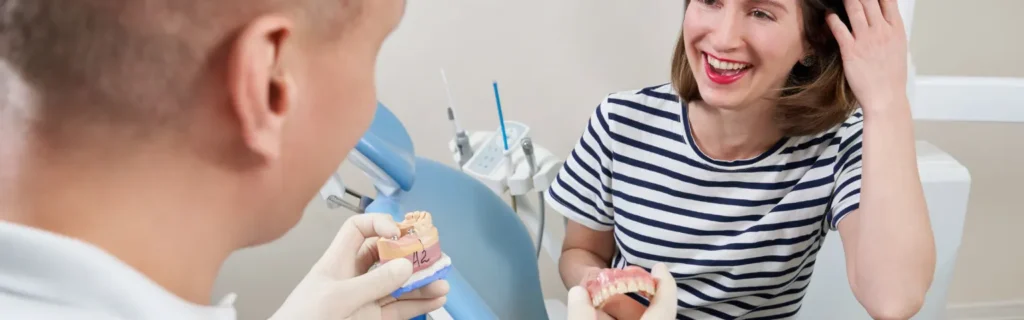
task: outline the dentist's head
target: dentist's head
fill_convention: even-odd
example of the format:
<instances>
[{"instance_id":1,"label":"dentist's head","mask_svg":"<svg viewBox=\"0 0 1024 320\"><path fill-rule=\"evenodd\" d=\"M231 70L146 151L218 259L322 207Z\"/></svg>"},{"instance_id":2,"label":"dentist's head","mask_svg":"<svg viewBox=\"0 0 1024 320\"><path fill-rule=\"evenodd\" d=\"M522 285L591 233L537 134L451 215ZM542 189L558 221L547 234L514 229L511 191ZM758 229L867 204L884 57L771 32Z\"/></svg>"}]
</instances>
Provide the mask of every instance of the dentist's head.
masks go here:
<instances>
[{"instance_id":1,"label":"dentist's head","mask_svg":"<svg viewBox=\"0 0 1024 320\"><path fill-rule=\"evenodd\" d=\"M368 127L375 107L374 73L376 56L386 36L396 27L404 11L404 0L77 0L4 1L0 24L0 219L80 238L99 246L160 281L170 283L184 271L211 283L221 262L232 250L279 238L298 221L304 207ZM205 285L170 289L197 300L205 299L188 294Z\"/></svg>"}]
</instances>

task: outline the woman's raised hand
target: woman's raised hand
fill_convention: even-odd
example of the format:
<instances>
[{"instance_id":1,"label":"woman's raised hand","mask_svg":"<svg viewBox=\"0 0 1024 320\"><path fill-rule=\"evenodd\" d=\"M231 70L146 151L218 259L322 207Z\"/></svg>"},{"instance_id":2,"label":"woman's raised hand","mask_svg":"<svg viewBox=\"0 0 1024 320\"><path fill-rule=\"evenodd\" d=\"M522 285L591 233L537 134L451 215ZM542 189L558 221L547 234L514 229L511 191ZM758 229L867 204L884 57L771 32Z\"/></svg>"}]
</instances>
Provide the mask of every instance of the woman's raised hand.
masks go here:
<instances>
[{"instance_id":1,"label":"woman's raised hand","mask_svg":"<svg viewBox=\"0 0 1024 320\"><path fill-rule=\"evenodd\" d=\"M846 77L857 99L866 112L870 109L885 108L906 98L907 70L907 40L904 23L898 9L897 0L844 0L851 28L847 27L836 14L830 13L826 19L840 47Z\"/></svg>"}]
</instances>

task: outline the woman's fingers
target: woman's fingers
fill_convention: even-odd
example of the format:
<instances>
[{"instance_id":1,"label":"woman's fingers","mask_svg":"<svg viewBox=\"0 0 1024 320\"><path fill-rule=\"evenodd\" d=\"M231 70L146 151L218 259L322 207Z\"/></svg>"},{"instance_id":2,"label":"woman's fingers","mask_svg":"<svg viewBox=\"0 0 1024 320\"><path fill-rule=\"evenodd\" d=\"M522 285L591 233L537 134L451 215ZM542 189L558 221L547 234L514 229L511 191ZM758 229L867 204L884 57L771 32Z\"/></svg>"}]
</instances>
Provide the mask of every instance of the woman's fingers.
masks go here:
<instances>
[{"instance_id":1,"label":"woman's fingers","mask_svg":"<svg viewBox=\"0 0 1024 320\"><path fill-rule=\"evenodd\" d=\"M860 0L844 0L845 5L851 26L851 31L854 36L859 36L863 33L866 33L870 26L867 20L863 5Z\"/></svg>"},{"instance_id":2,"label":"woman's fingers","mask_svg":"<svg viewBox=\"0 0 1024 320\"><path fill-rule=\"evenodd\" d=\"M643 315L647 308L647 307L630 297L625 295L616 295L609 298L605 303L601 310L616 319L640 319Z\"/></svg>"},{"instance_id":3,"label":"woman's fingers","mask_svg":"<svg viewBox=\"0 0 1024 320\"><path fill-rule=\"evenodd\" d=\"M853 36L848 28L841 20L838 15L834 13L830 13L826 18L829 26L840 48L840 52L844 52L848 47L852 46L854 40Z\"/></svg>"},{"instance_id":4,"label":"woman's fingers","mask_svg":"<svg viewBox=\"0 0 1024 320\"><path fill-rule=\"evenodd\" d=\"M898 0L880 0L881 11L891 26L896 27L903 28L903 22L898 5Z\"/></svg>"},{"instance_id":5,"label":"woman's fingers","mask_svg":"<svg viewBox=\"0 0 1024 320\"><path fill-rule=\"evenodd\" d=\"M867 20L869 26L876 26L884 24L888 24L881 10L880 4L879 2L883 0L860 0L861 4L864 9L864 13Z\"/></svg>"}]
</instances>

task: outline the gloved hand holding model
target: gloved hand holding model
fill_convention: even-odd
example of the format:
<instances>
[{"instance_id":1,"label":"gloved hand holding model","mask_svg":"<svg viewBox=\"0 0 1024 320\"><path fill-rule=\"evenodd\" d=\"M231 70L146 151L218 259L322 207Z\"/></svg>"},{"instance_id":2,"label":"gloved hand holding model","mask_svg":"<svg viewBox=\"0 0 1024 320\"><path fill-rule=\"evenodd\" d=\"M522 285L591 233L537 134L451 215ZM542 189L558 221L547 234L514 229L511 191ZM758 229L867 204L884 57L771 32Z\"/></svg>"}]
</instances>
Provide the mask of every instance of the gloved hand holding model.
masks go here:
<instances>
[{"instance_id":1,"label":"gloved hand holding model","mask_svg":"<svg viewBox=\"0 0 1024 320\"><path fill-rule=\"evenodd\" d=\"M643 320L651 320L674 319L677 311L676 301L677 297L677 290L674 279L664 264L658 263L652 269L653 277L640 267L628 267L624 269L605 269L584 279L583 283L570 289L568 295L568 320L613 319L600 310L611 300L615 298L627 298L624 293L635 293L650 298L650 306L645 310L637 310L637 318Z\"/></svg>"},{"instance_id":2,"label":"gloved hand holding model","mask_svg":"<svg viewBox=\"0 0 1024 320\"><path fill-rule=\"evenodd\" d=\"M346 221L330 246L271 319L306 319L310 320L331 319L409 319L443 307L449 288L447 282L440 280L402 295L397 300L389 295L400 288L413 274L413 265L408 259L394 259L369 270L378 260L377 239L397 237L401 230L389 214L363 214L353 216Z\"/></svg>"}]
</instances>

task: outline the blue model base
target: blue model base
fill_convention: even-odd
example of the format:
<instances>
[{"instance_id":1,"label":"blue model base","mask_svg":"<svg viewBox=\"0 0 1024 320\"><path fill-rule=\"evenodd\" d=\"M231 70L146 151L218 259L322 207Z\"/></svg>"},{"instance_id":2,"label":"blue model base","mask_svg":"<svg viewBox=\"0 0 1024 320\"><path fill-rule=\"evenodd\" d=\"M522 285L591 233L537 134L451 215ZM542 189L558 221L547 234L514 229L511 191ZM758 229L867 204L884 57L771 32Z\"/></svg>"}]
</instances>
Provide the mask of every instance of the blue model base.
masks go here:
<instances>
[{"instance_id":1,"label":"blue model base","mask_svg":"<svg viewBox=\"0 0 1024 320\"><path fill-rule=\"evenodd\" d=\"M452 267L451 265L448 265L439 270L432 275L425 278L421 280L414 282L407 286L402 287L395 291L391 295L392 297L397 299L402 295L420 288L425 286L435 281L440 280L445 278Z\"/></svg>"}]
</instances>

